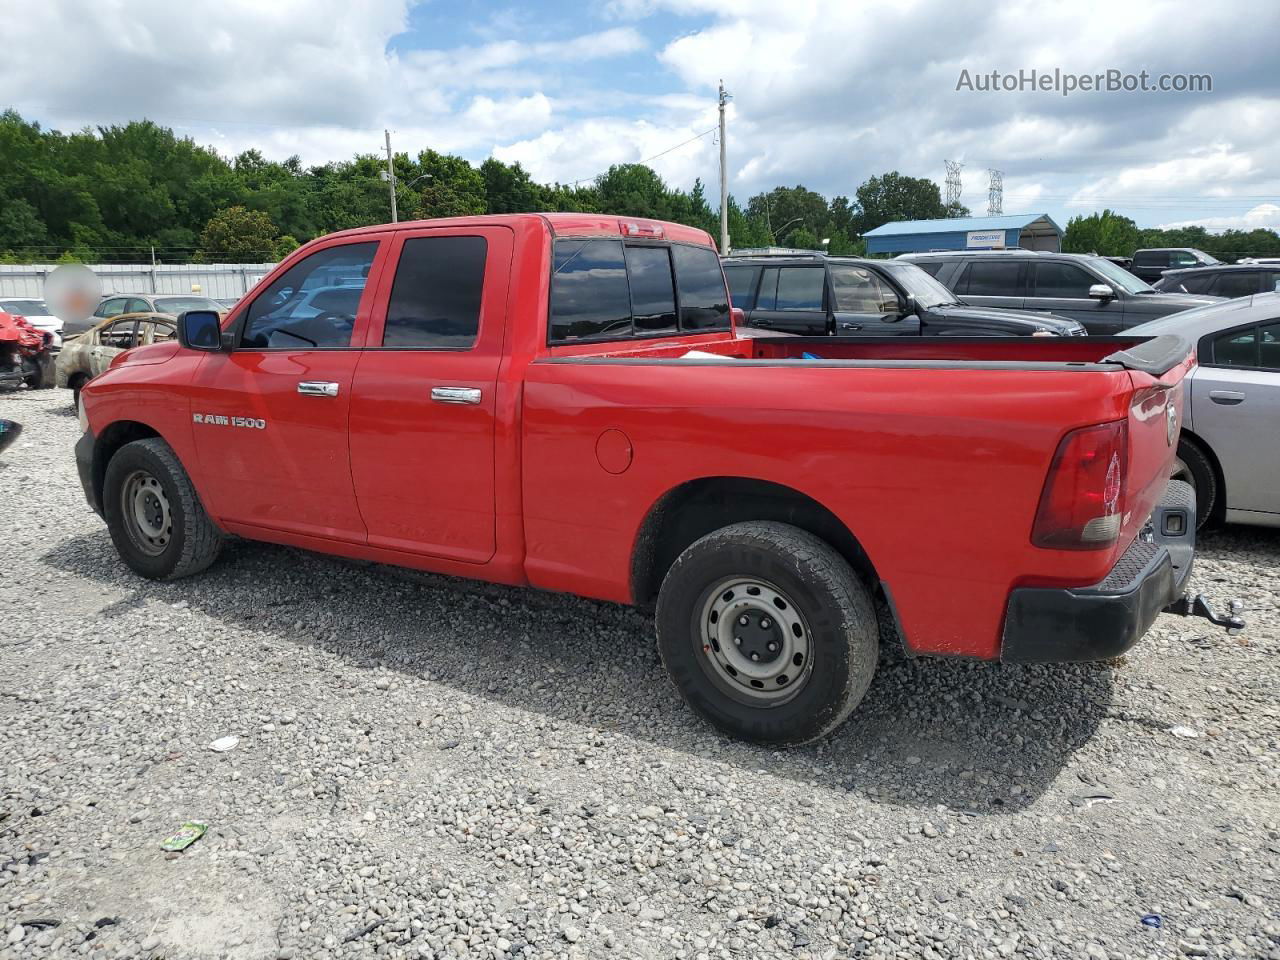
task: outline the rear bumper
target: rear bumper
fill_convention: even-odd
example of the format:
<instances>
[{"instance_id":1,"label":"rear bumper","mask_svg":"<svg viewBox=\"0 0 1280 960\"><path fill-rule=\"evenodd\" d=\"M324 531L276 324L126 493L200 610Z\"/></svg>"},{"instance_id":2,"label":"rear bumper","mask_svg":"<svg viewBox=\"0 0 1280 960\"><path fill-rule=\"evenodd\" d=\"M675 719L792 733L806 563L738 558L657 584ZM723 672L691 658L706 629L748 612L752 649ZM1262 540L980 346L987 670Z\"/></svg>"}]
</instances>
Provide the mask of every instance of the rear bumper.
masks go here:
<instances>
[{"instance_id":1,"label":"rear bumper","mask_svg":"<svg viewBox=\"0 0 1280 960\"><path fill-rule=\"evenodd\" d=\"M1194 560L1195 500L1190 485L1172 480L1146 526L1102 582L1084 588L1017 588L1010 595L1002 642L1001 659L1010 662L1060 662L1108 659L1127 651L1145 634L1160 612L1183 595Z\"/></svg>"}]
</instances>

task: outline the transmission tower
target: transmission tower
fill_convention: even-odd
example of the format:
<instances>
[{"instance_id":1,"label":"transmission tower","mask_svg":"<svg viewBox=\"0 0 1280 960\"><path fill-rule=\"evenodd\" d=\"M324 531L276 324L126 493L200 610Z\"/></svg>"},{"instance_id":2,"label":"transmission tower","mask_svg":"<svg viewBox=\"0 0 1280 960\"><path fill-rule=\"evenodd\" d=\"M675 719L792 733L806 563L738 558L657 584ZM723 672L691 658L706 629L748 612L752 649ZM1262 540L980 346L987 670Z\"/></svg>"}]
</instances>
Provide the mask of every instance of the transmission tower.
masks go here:
<instances>
[{"instance_id":1,"label":"transmission tower","mask_svg":"<svg viewBox=\"0 0 1280 960\"><path fill-rule=\"evenodd\" d=\"M946 169L945 192L945 204L949 210L953 210L960 205L961 189L961 171L964 166L963 162L944 160Z\"/></svg>"},{"instance_id":2,"label":"transmission tower","mask_svg":"<svg viewBox=\"0 0 1280 960\"><path fill-rule=\"evenodd\" d=\"M989 179L988 216L1002 215L1002 171L994 169L988 169Z\"/></svg>"}]
</instances>

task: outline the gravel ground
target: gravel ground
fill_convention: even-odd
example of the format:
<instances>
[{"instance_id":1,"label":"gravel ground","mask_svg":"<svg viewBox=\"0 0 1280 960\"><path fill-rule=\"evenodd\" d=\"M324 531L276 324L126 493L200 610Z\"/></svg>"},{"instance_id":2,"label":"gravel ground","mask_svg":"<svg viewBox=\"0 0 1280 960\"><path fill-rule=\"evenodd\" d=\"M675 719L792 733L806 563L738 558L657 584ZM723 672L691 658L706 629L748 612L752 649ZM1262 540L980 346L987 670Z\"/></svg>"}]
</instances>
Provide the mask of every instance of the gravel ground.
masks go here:
<instances>
[{"instance_id":1,"label":"gravel ground","mask_svg":"<svg viewBox=\"0 0 1280 960\"><path fill-rule=\"evenodd\" d=\"M778 753L723 739L685 710L657 661L649 620L610 604L393 572L265 545L234 543L206 575L169 585L141 581L118 562L103 525L83 503L70 450L78 430L67 391L0 394L0 413L27 427L0 465L0 957L708 957L1280 957L1280 584L1280 531L1235 529L1204 538L1195 579L1211 596L1244 598L1251 627L1241 639L1165 616L1135 650L1114 665L1019 667L886 657L864 704L832 739L816 747ZM208 834L180 854L159 845L189 819L208 823ZM240 741L225 754L207 746L227 735Z\"/></svg>"}]
</instances>

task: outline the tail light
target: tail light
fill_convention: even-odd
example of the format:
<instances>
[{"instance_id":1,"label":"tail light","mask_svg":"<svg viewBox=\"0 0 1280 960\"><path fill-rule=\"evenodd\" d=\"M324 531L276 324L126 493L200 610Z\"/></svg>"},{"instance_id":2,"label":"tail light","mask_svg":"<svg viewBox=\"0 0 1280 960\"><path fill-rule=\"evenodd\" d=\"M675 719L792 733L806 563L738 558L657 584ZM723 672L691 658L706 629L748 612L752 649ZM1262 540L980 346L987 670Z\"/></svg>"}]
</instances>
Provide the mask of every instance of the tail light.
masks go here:
<instances>
[{"instance_id":1,"label":"tail light","mask_svg":"<svg viewBox=\"0 0 1280 960\"><path fill-rule=\"evenodd\" d=\"M1073 430L1062 439L1052 461L1040 500L1032 533L1032 544L1043 548L1081 550L1105 548L1116 541L1121 531L1127 470L1128 427L1126 421L1116 421Z\"/></svg>"}]
</instances>

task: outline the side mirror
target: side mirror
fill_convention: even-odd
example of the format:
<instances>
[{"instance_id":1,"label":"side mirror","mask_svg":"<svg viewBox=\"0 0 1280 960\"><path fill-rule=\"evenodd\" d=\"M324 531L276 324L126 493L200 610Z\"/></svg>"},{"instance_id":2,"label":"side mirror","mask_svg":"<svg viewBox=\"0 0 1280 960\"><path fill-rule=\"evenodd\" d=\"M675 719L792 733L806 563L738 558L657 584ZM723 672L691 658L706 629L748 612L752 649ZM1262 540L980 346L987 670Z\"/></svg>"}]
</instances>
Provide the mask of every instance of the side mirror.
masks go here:
<instances>
[{"instance_id":1,"label":"side mirror","mask_svg":"<svg viewBox=\"0 0 1280 960\"><path fill-rule=\"evenodd\" d=\"M181 313L177 318L177 332L179 341L183 348L212 352L219 352L223 350L223 343L220 314L209 310L192 310Z\"/></svg>"},{"instance_id":2,"label":"side mirror","mask_svg":"<svg viewBox=\"0 0 1280 960\"><path fill-rule=\"evenodd\" d=\"M1113 299L1115 295L1113 288L1107 284L1092 284L1089 289L1088 294L1090 298L1104 300Z\"/></svg>"}]
</instances>

